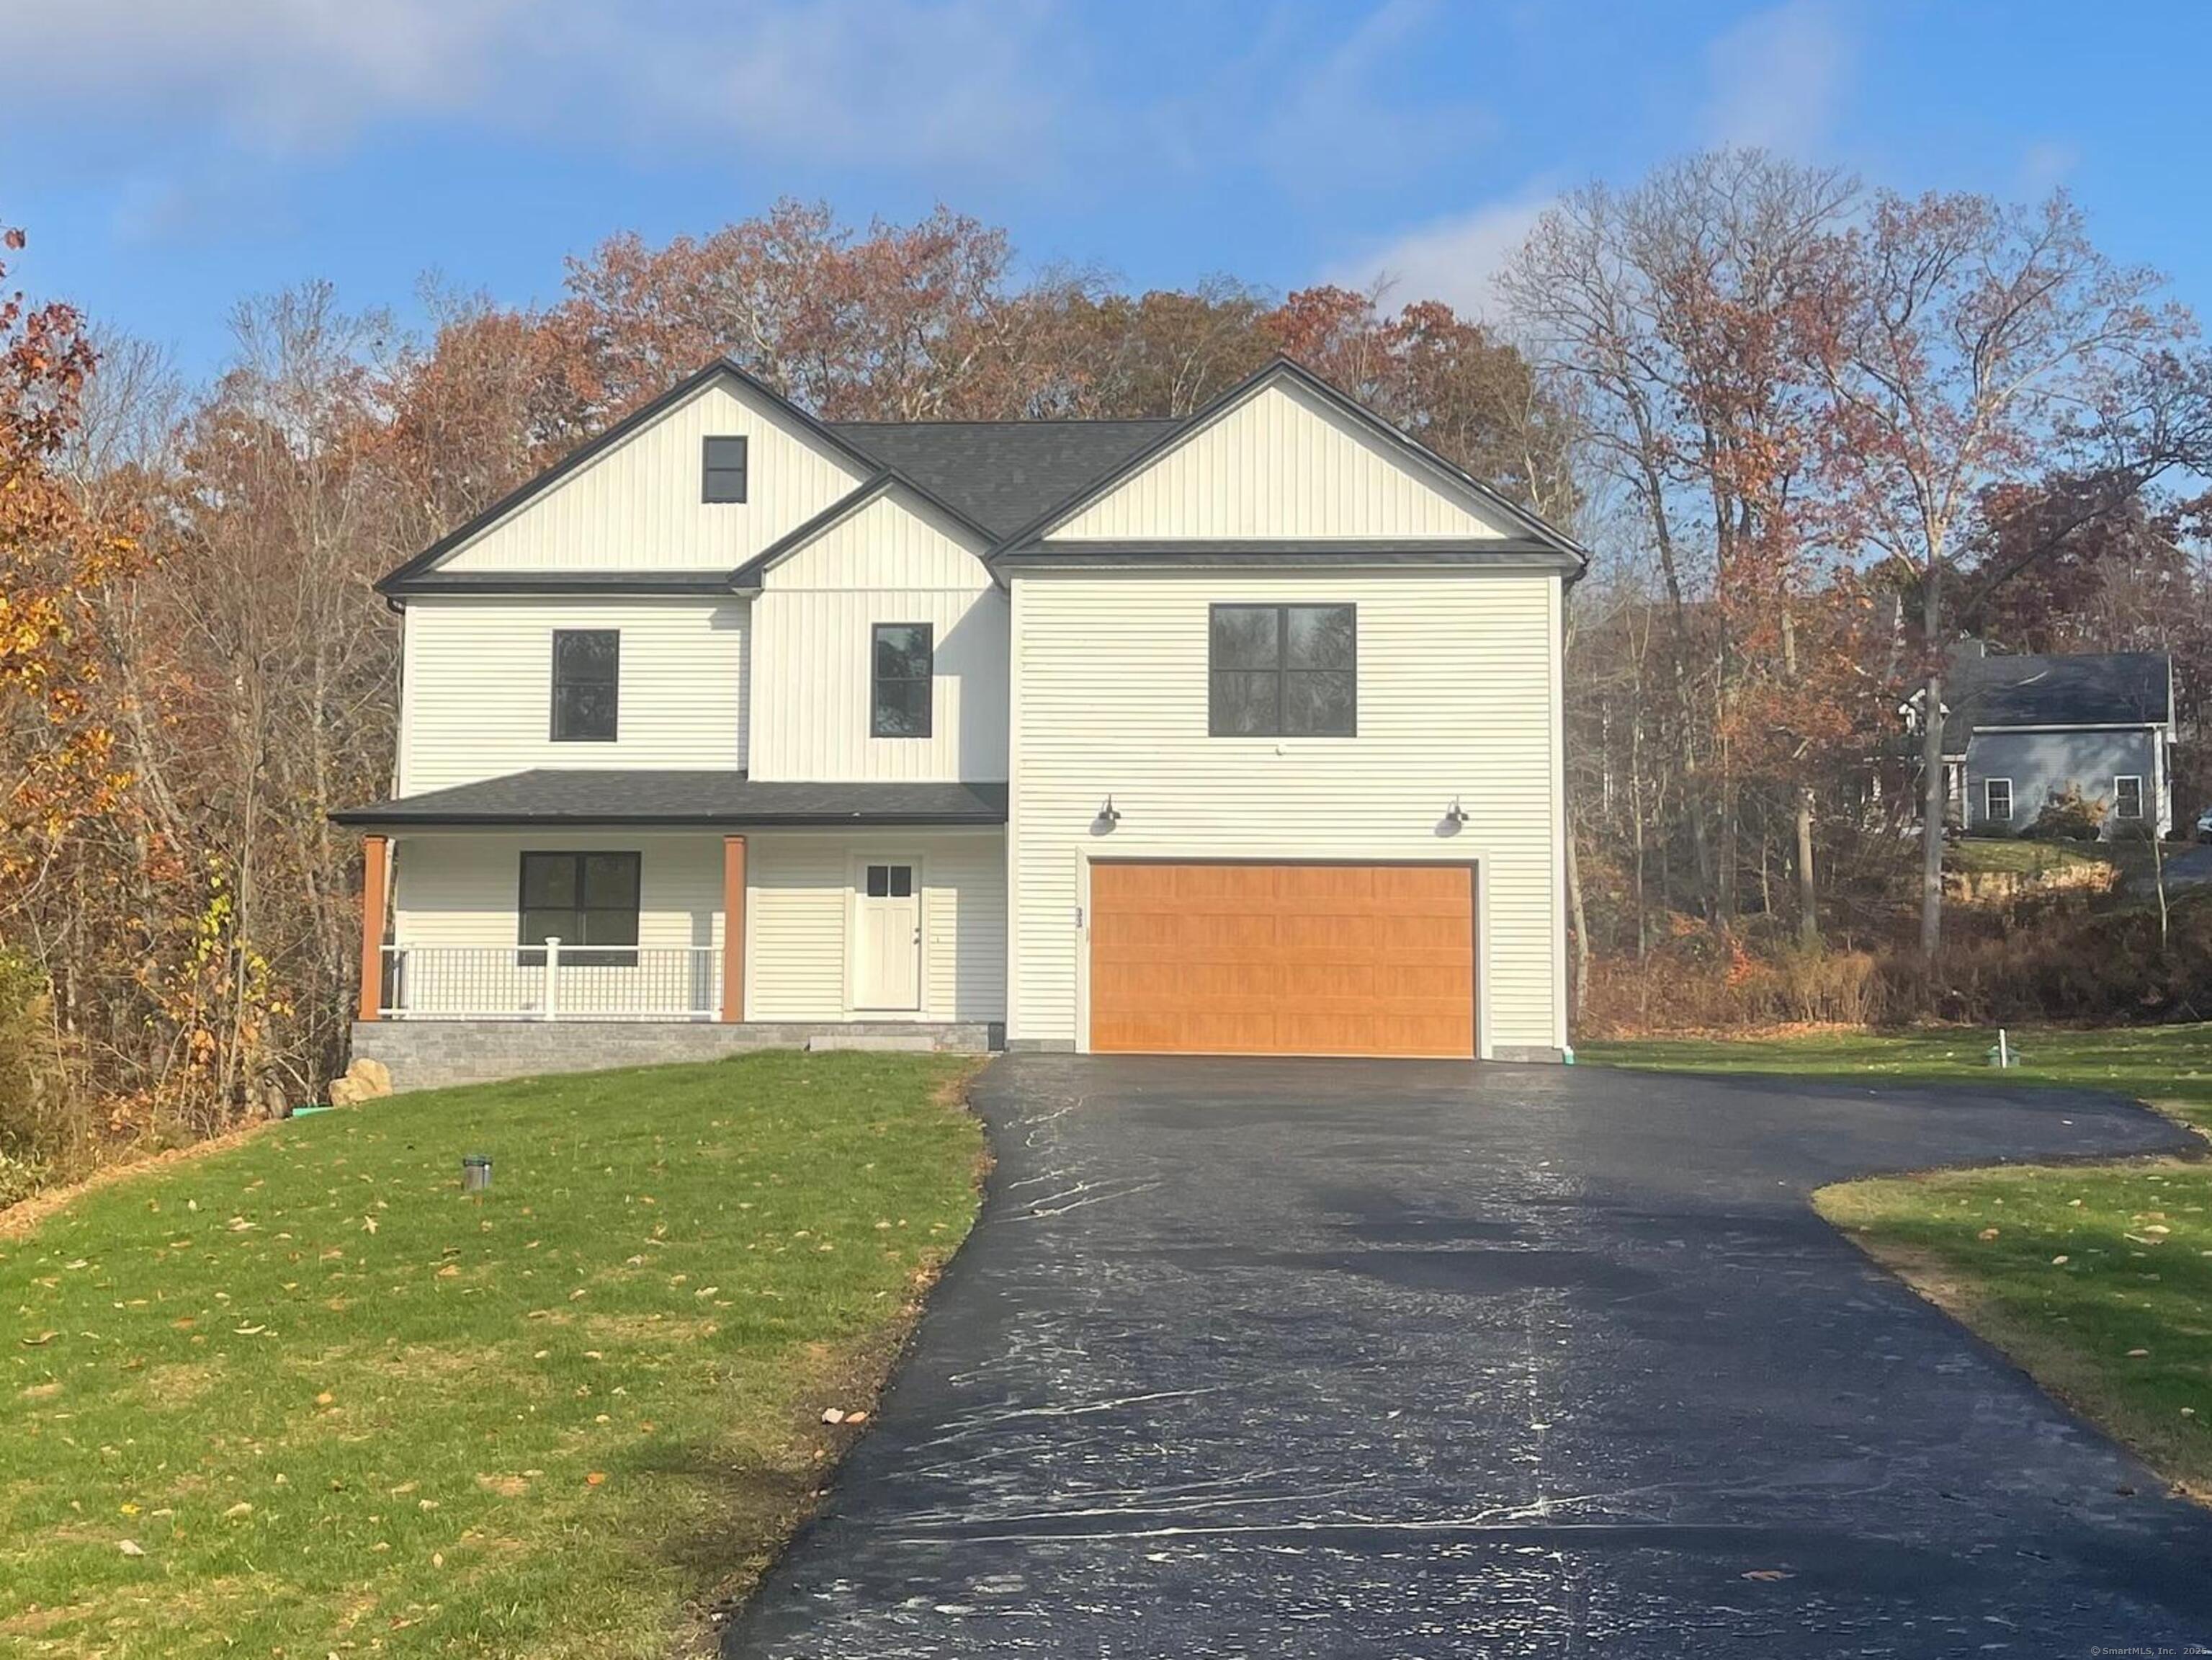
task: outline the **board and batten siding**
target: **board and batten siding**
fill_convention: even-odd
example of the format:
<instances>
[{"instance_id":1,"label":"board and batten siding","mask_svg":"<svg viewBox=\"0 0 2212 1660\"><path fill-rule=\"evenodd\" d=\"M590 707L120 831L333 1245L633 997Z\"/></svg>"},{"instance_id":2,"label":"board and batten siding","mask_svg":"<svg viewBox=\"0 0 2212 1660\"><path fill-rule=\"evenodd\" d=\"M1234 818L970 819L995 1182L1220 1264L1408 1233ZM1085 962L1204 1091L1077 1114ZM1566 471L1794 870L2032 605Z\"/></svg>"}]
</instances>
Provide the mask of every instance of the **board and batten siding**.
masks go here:
<instances>
[{"instance_id":1,"label":"board and batten siding","mask_svg":"<svg viewBox=\"0 0 2212 1660\"><path fill-rule=\"evenodd\" d=\"M970 831L757 832L747 836L746 1018L757 1021L840 1021L853 1018L848 949L855 866L869 860L912 861L918 866L923 917L922 1006L920 1020L996 1022L1005 1018L1006 866L1004 832L993 829ZM641 856L641 948L716 947L723 941L721 836L714 833L644 831L611 827L589 830L399 832L394 861L394 941L403 946L507 947L518 940L520 854L525 851L637 851Z\"/></svg>"},{"instance_id":2,"label":"board and batten siding","mask_svg":"<svg viewBox=\"0 0 2212 1660\"><path fill-rule=\"evenodd\" d=\"M1082 1047L1088 860L1099 857L1475 860L1480 866L1478 1011L1482 1050L1565 1046L1559 576L1547 572L1339 572L1258 578L1212 571L1161 575L1018 575L1013 581L1014 718L1009 890L1018 923L1012 937L1008 1038L1015 1042ZM1350 604L1358 607L1357 737L1209 738L1208 611L1212 603ZM1109 794L1121 819L1103 834L1094 821ZM1455 798L1468 817L1455 831L1445 818Z\"/></svg>"},{"instance_id":3,"label":"board and batten siding","mask_svg":"<svg viewBox=\"0 0 2212 1660\"><path fill-rule=\"evenodd\" d=\"M409 795L541 767L571 769L737 769L744 765L749 607L742 599L631 597L586 599L436 596L410 599L405 614L397 794ZM617 740L611 742L554 741L550 735L553 634L568 629L614 629L621 633Z\"/></svg>"},{"instance_id":4,"label":"board and batten siding","mask_svg":"<svg viewBox=\"0 0 2212 1660\"><path fill-rule=\"evenodd\" d=\"M894 493L872 502L769 570L753 605L751 644L755 689L747 759L752 777L774 780L1001 781L1006 778L1008 606L970 538L924 505ZM924 623L932 627L934 654L932 731L928 739L872 737L872 639L874 624Z\"/></svg>"},{"instance_id":5,"label":"board and batten siding","mask_svg":"<svg viewBox=\"0 0 2212 1660\"><path fill-rule=\"evenodd\" d=\"M1294 384L1277 383L1264 387L1137 471L1046 535L1047 544L1078 540L1144 541L1170 539L1394 539L1497 538L1510 532L1475 508L1469 493L1437 475L1433 480L1352 417Z\"/></svg>"},{"instance_id":6,"label":"board and batten siding","mask_svg":"<svg viewBox=\"0 0 2212 1660\"><path fill-rule=\"evenodd\" d=\"M862 480L854 464L774 404L724 381L710 383L489 527L441 562L439 569L457 572L732 569L855 489ZM747 438L747 502L711 504L702 502L702 440L709 435Z\"/></svg>"}]
</instances>

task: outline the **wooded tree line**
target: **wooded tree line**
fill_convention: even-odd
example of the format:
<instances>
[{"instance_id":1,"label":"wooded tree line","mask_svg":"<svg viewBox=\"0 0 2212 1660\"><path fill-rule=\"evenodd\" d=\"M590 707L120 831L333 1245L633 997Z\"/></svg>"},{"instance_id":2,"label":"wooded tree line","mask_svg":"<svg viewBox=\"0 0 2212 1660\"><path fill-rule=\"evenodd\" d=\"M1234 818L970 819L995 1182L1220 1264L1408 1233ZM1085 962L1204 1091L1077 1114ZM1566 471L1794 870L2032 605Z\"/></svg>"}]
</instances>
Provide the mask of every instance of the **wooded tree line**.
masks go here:
<instances>
[{"instance_id":1,"label":"wooded tree line","mask_svg":"<svg viewBox=\"0 0 2212 1660\"><path fill-rule=\"evenodd\" d=\"M72 1140L202 1132L316 1090L344 1061L359 854L329 811L384 794L391 773L398 629L371 581L717 353L833 419L1186 415L1281 352L1296 357L1491 483L1579 534L1598 556L1571 605L1568 680L1577 955L1626 962L1685 932L1751 939L1771 922L1802 942L1889 940L1914 877L1899 701L1941 671L1936 643L1971 627L2009 647L2173 648L2193 700L2212 661L2212 589L2201 561L2209 380L2190 320L2151 277L2103 257L2065 200L2021 209L1971 197L1898 198L1753 152L1691 157L1623 192L1594 185L1560 200L1510 265L1485 322L1419 297L1315 288L1279 297L1230 278L1134 295L1095 271L1020 271L1004 232L943 210L916 223L854 227L804 204L657 247L623 235L570 262L560 300L534 309L432 290L421 329L349 309L324 284L241 302L228 366L209 385L187 385L149 344L107 336L66 306L10 300L0 313L0 941L16 1012L0 1019L0 1069L45 1081L0 1110L0 1147L68 1159Z\"/></svg>"}]
</instances>

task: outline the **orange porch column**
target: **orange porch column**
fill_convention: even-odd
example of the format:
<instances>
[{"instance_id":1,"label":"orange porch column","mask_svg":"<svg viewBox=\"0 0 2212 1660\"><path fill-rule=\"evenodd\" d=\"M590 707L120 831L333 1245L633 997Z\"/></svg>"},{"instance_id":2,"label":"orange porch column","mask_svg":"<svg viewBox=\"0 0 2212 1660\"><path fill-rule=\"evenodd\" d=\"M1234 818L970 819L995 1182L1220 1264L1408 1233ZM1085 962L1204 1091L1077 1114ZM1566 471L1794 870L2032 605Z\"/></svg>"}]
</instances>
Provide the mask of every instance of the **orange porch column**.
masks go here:
<instances>
[{"instance_id":1,"label":"orange porch column","mask_svg":"<svg viewBox=\"0 0 2212 1660\"><path fill-rule=\"evenodd\" d=\"M721 1023L741 1023L744 1017L744 952L746 915L746 840L743 835L726 835L724 839L723 885L724 938L722 950Z\"/></svg>"},{"instance_id":2,"label":"orange porch column","mask_svg":"<svg viewBox=\"0 0 2212 1660\"><path fill-rule=\"evenodd\" d=\"M357 1012L359 1019L371 1022L379 1018L382 975L382 946L388 898L389 838L380 834L364 836L360 978Z\"/></svg>"}]
</instances>

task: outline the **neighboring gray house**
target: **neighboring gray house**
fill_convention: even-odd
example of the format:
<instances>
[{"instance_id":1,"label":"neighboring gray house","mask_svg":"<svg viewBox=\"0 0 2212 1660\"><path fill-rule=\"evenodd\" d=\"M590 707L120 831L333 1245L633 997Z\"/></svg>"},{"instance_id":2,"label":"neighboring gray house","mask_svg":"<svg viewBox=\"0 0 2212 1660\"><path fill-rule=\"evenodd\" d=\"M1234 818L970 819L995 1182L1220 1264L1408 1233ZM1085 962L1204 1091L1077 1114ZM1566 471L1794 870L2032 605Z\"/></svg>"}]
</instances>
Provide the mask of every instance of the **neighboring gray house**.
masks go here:
<instances>
[{"instance_id":1,"label":"neighboring gray house","mask_svg":"<svg viewBox=\"0 0 2212 1660\"><path fill-rule=\"evenodd\" d=\"M1993 655L1971 642L1953 655L1945 700L1944 755L1952 818L1972 834L2021 834L2031 828L2045 803L2071 789L2106 805L2106 832L2154 816L2161 836L2172 830L2170 754L2174 735L2171 661L2164 653Z\"/></svg>"}]
</instances>

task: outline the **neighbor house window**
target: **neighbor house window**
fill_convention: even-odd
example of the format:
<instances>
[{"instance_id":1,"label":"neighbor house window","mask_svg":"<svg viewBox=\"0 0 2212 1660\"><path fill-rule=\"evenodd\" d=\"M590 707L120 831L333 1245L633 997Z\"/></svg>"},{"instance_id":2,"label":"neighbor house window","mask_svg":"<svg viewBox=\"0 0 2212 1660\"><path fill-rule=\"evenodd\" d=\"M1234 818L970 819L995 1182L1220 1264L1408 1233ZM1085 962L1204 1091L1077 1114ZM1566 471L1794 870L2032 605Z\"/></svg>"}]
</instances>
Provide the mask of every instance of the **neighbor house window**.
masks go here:
<instances>
[{"instance_id":1,"label":"neighbor house window","mask_svg":"<svg viewBox=\"0 0 2212 1660\"><path fill-rule=\"evenodd\" d=\"M1350 605L1262 605L1218 604L1211 607L1209 658L1210 702L1209 732L1214 736L1355 735L1357 696L1356 607Z\"/></svg>"},{"instance_id":2,"label":"neighbor house window","mask_svg":"<svg viewBox=\"0 0 2212 1660\"><path fill-rule=\"evenodd\" d=\"M1984 817L1986 821L1994 824L2010 823L2013 812L2012 781L2003 778L1990 778L1984 781Z\"/></svg>"},{"instance_id":3,"label":"neighbor house window","mask_svg":"<svg viewBox=\"0 0 2212 1660\"><path fill-rule=\"evenodd\" d=\"M932 732L933 647L932 625L921 623L875 624L872 635L872 736L878 738L928 738Z\"/></svg>"},{"instance_id":4,"label":"neighbor house window","mask_svg":"<svg viewBox=\"0 0 2212 1660\"><path fill-rule=\"evenodd\" d=\"M553 633L551 735L553 741L615 741L617 733L620 631L611 629L559 629Z\"/></svg>"},{"instance_id":5,"label":"neighbor house window","mask_svg":"<svg viewBox=\"0 0 2212 1660\"><path fill-rule=\"evenodd\" d=\"M2143 816L2143 781L2140 775L2117 775L2115 779L2115 817L2120 819L2141 819Z\"/></svg>"},{"instance_id":6,"label":"neighbor house window","mask_svg":"<svg viewBox=\"0 0 2212 1660\"><path fill-rule=\"evenodd\" d=\"M519 942L524 947L542 946L549 938L561 940L563 964L625 967L636 963L641 855L635 852L524 852L520 856ZM524 949L518 958L526 966L543 965L544 951Z\"/></svg>"},{"instance_id":7,"label":"neighbor house window","mask_svg":"<svg viewBox=\"0 0 2212 1660\"><path fill-rule=\"evenodd\" d=\"M708 436L702 440L702 503L743 503L747 500L748 440L743 436Z\"/></svg>"}]
</instances>

